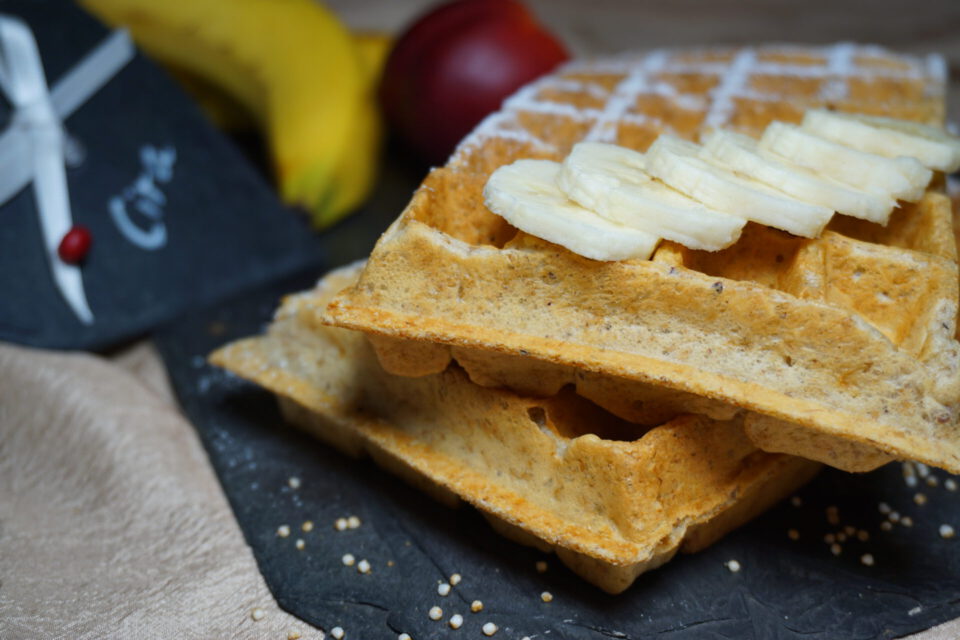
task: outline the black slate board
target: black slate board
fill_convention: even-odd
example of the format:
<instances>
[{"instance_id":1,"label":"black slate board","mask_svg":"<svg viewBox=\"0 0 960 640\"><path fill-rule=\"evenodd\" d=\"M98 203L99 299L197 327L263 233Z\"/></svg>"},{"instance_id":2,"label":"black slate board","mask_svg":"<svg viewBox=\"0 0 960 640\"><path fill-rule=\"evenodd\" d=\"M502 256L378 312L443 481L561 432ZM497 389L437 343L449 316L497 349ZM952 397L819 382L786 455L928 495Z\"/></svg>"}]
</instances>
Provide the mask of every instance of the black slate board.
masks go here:
<instances>
[{"instance_id":1,"label":"black slate board","mask_svg":"<svg viewBox=\"0 0 960 640\"><path fill-rule=\"evenodd\" d=\"M895 638L960 616L960 538L946 541L937 532L943 522L960 529L960 493L945 488L946 473L934 471L939 486L906 487L899 463L862 476L827 470L799 494L801 506L784 503L700 554L677 557L662 569L643 575L627 593L611 597L582 582L553 558L497 537L475 510L445 508L365 461L353 461L283 424L269 394L205 363L205 354L229 340L261 331L282 294L310 286L318 274L308 273L204 312L194 313L156 336L183 408L196 426L267 583L283 608L320 628L344 627L349 638L390 639L405 631L415 638L481 638L481 625L490 620L500 627L498 638L681 638ZM841 556L833 556L823 536L848 525L869 531L869 541L845 541ZM898 524L889 532L881 531L880 501L914 520L911 528ZM340 561L345 552L370 561L373 573L364 576ZM464 578L447 598L437 595L437 584L456 571ZM335 531L334 520L354 514L363 522L356 530ZM464 627L454 632L445 622L456 612L464 616ZM426 612L435 604L443 607L443 622L430 621ZM827 523L827 507L838 507L840 527ZM275 532L282 523L291 526L290 538L279 538ZM534 567L537 560L547 560L550 569L541 575ZM743 569L734 574L724 564L735 558ZM482 613L469 612L474 598L485 604ZM287 485L292 475L303 482L297 491ZM912 496L923 492L929 501L920 507ZM309 519L317 525L305 534L299 525ZM860 557L871 553L876 565L864 566ZM552 592L553 602L541 602L542 591ZM789 528L800 532L797 542L788 538ZM294 548L297 537L306 541L304 550Z\"/></svg>"}]
</instances>

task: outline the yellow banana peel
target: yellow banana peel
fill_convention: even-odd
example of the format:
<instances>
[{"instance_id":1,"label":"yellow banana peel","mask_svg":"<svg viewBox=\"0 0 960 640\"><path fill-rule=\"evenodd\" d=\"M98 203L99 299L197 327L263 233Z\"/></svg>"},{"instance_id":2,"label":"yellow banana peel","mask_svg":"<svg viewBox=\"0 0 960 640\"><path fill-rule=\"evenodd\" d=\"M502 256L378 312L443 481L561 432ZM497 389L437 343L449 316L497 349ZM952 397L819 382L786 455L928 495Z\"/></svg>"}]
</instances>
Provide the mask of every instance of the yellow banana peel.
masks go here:
<instances>
[{"instance_id":1,"label":"yellow banana peel","mask_svg":"<svg viewBox=\"0 0 960 640\"><path fill-rule=\"evenodd\" d=\"M268 142L280 195L287 203L307 208L316 227L330 225L356 208L365 199L373 183L382 135L372 87L390 45L387 37L365 34L355 39L330 11L315 0L196 0L169 2L150 0L80 0L85 7L112 25L128 27L137 44L152 57L193 79L195 87L209 86L207 108L216 110L224 95L254 116ZM223 119L236 116L238 111L221 109Z\"/></svg>"}]
</instances>

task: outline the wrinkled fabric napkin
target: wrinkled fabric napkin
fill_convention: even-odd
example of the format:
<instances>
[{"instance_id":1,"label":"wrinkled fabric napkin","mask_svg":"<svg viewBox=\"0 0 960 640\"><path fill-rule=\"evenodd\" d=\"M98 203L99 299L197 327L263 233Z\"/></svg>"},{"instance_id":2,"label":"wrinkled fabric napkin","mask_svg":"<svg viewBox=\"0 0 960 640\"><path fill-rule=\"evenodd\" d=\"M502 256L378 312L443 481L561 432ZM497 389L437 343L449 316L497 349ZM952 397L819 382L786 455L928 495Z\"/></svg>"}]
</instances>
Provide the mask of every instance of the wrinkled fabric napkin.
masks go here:
<instances>
[{"instance_id":1,"label":"wrinkled fabric napkin","mask_svg":"<svg viewBox=\"0 0 960 640\"><path fill-rule=\"evenodd\" d=\"M0 344L0 638L34 639L139 638L324 638L324 633L280 610L267 588L193 428L178 410L159 357L148 343L142 343L110 360L91 355L48 352ZM960 637L960 620L915 635L913 640L946 640Z\"/></svg>"},{"instance_id":2,"label":"wrinkled fabric napkin","mask_svg":"<svg viewBox=\"0 0 960 640\"><path fill-rule=\"evenodd\" d=\"M54 353L0 345L0 638L322 638L323 634L279 609L260 574L194 430L176 408L159 359L150 347L142 343L112 362L92 355Z\"/></svg>"}]
</instances>

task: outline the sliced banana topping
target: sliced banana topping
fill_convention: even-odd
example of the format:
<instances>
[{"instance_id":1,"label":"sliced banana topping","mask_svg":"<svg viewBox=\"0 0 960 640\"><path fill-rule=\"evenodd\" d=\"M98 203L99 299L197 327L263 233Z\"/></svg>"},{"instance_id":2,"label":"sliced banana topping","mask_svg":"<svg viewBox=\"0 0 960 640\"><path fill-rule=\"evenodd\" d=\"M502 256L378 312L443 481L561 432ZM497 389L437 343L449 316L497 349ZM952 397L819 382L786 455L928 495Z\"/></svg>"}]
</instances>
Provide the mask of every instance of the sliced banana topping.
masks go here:
<instances>
[{"instance_id":1,"label":"sliced banana topping","mask_svg":"<svg viewBox=\"0 0 960 640\"><path fill-rule=\"evenodd\" d=\"M960 168L960 138L950 135L941 129L927 125L882 117L832 112L823 110L814 110L806 113L802 125L802 129L821 137L854 149L890 158L905 156L914 158L925 167L950 173Z\"/></svg>"},{"instance_id":2,"label":"sliced banana topping","mask_svg":"<svg viewBox=\"0 0 960 640\"><path fill-rule=\"evenodd\" d=\"M578 143L564 161L558 180L561 190L572 200L613 222L652 233L677 242L692 249L717 250L731 245L738 239L746 219L711 209L655 180L644 169L644 155L636 151L606 143Z\"/></svg>"},{"instance_id":3,"label":"sliced banana topping","mask_svg":"<svg viewBox=\"0 0 960 640\"><path fill-rule=\"evenodd\" d=\"M646 155L648 172L677 190L709 207L805 237L817 237L833 215L832 209L794 199L759 182L741 177L732 172L709 163L699 157L699 146L669 135L661 135L650 148Z\"/></svg>"},{"instance_id":4,"label":"sliced banana topping","mask_svg":"<svg viewBox=\"0 0 960 640\"><path fill-rule=\"evenodd\" d=\"M645 259L650 257L659 241L657 235L611 222L571 201L557 185L561 164L546 160L519 160L493 171L484 189L485 206L514 226L528 233L562 246L585 257L597 260L612 261L634 258Z\"/></svg>"},{"instance_id":5,"label":"sliced banana topping","mask_svg":"<svg viewBox=\"0 0 960 640\"><path fill-rule=\"evenodd\" d=\"M802 167L763 151L757 147L756 141L745 135L723 130L717 130L708 135L700 152L701 157L719 167L726 167L737 173L763 183L792 197L848 215L885 225L897 203L893 198L852 188L826 177L819 176Z\"/></svg>"},{"instance_id":6,"label":"sliced banana topping","mask_svg":"<svg viewBox=\"0 0 960 640\"><path fill-rule=\"evenodd\" d=\"M759 143L760 148L807 168L819 175L832 178L852 187L880 195L913 202L919 200L932 177L932 172L913 158L903 156L888 158L872 153L857 150L813 134L796 126L774 121L766 129Z\"/></svg>"}]
</instances>

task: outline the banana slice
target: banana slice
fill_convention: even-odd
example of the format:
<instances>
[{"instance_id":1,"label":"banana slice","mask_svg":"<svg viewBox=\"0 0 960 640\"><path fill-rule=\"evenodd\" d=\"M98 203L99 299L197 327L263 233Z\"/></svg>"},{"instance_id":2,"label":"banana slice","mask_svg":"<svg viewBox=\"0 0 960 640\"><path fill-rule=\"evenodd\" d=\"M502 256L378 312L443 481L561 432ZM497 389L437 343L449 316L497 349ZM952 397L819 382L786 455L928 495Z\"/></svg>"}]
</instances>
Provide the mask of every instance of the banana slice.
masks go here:
<instances>
[{"instance_id":1,"label":"banana slice","mask_svg":"<svg viewBox=\"0 0 960 640\"><path fill-rule=\"evenodd\" d=\"M799 127L774 121L766 129L759 143L760 148L811 170L818 175L833 178L854 188L877 194L913 202L919 200L932 177L932 172L913 158L904 157L888 158L854 149L825 139L803 130Z\"/></svg>"},{"instance_id":2,"label":"banana slice","mask_svg":"<svg viewBox=\"0 0 960 640\"><path fill-rule=\"evenodd\" d=\"M650 257L659 241L656 235L611 222L569 200L556 184L562 165L552 161L526 159L498 168L489 178L483 192L486 206L514 226L528 233L562 246L582 256L596 260L613 261L634 258L645 259Z\"/></svg>"},{"instance_id":3,"label":"banana slice","mask_svg":"<svg viewBox=\"0 0 960 640\"><path fill-rule=\"evenodd\" d=\"M806 237L817 237L833 215L832 209L799 201L756 181L742 178L729 171L717 167L699 158L699 146L668 135L661 135L646 154L648 172L676 190L717 210Z\"/></svg>"},{"instance_id":4,"label":"banana slice","mask_svg":"<svg viewBox=\"0 0 960 640\"><path fill-rule=\"evenodd\" d=\"M913 157L927 168L951 173L960 167L960 139L936 127L896 119L839 113L822 110L807 111L801 126L804 130L831 141L862 151L890 158L901 156Z\"/></svg>"},{"instance_id":5,"label":"banana slice","mask_svg":"<svg viewBox=\"0 0 960 640\"><path fill-rule=\"evenodd\" d=\"M841 213L885 225L897 203L892 198L854 189L826 177L818 176L801 167L764 152L757 147L756 141L745 135L723 130L714 130L706 139L700 151L700 156L715 165L728 168L803 201L828 208Z\"/></svg>"},{"instance_id":6,"label":"banana slice","mask_svg":"<svg viewBox=\"0 0 960 640\"><path fill-rule=\"evenodd\" d=\"M714 251L730 246L738 239L747 219L710 209L657 181L644 171L644 155L636 151L612 144L583 142L575 145L563 163L558 179L559 188L572 200L613 222L642 230L679 243L689 248Z\"/></svg>"}]
</instances>

